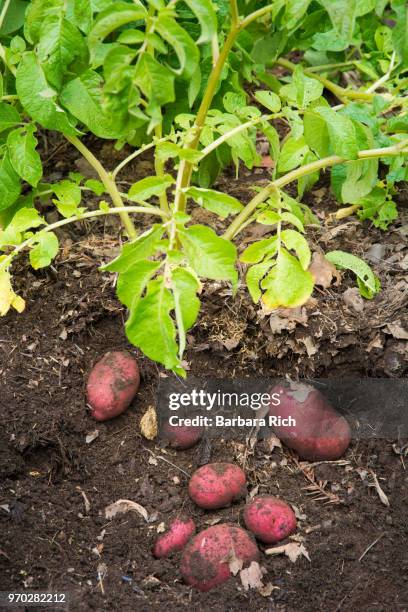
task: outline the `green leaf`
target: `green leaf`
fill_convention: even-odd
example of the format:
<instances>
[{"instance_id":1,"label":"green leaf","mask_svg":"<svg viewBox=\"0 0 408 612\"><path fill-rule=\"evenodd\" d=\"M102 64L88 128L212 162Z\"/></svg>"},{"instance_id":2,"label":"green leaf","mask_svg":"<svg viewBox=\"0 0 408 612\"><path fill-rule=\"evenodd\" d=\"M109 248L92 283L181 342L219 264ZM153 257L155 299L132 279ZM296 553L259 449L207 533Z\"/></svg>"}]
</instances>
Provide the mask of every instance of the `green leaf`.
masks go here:
<instances>
[{"instance_id":1,"label":"green leaf","mask_svg":"<svg viewBox=\"0 0 408 612\"><path fill-rule=\"evenodd\" d=\"M378 159L371 159L367 160L361 160L353 161L347 164L347 170L346 179L343 183L341 192L342 196L342 202L353 204L357 202L363 197L370 193L377 181L378 169L379 163Z\"/></svg>"},{"instance_id":2,"label":"green leaf","mask_svg":"<svg viewBox=\"0 0 408 612\"><path fill-rule=\"evenodd\" d=\"M89 46L91 51L91 58L94 62L96 47L110 34L125 24L136 22L146 18L147 14L146 10L138 0L134 0L132 5L125 2L113 2L107 9L102 11L96 19L88 37Z\"/></svg>"},{"instance_id":3,"label":"green leaf","mask_svg":"<svg viewBox=\"0 0 408 612\"><path fill-rule=\"evenodd\" d=\"M179 339L179 357L181 359L185 349L186 341L186 331L192 327L196 321L200 310L200 301L197 296L197 293L200 288L200 284L196 277L190 272L184 268L179 267L173 270L171 274L173 295L174 299L176 320L177 324Z\"/></svg>"},{"instance_id":4,"label":"green leaf","mask_svg":"<svg viewBox=\"0 0 408 612\"><path fill-rule=\"evenodd\" d=\"M281 216L278 212L266 210L257 216L256 219L257 222L263 225L274 225L283 219L282 218Z\"/></svg>"},{"instance_id":5,"label":"green leaf","mask_svg":"<svg viewBox=\"0 0 408 612\"><path fill-rule=\"evenodd\" d=\"M381 290L381 284L380 280L376 275L375 278L375 291L373 291L364 283L359 279L361 278L357 278L357 283L360 293L364 298L369 299L373 299L377 293Z\"/></svg>"},{"instance_id":6,"label":"green leaf","mask_svg":"<svg viewBox=\"0 0 408 612\"><path fill-rule=\"evenodd\" d=\"M273 262L269 260L264 262L251 266L248 271L246 275L246 284L253 302L257 304L261 297L262 293L260 286L261 281L272 266Z\"/></svg>"},{"instance_id":7,"label":"green leaf","mask_svg":"<svg viewBox=\"0 0 408 612\"><path fill-rule=\"evenodd\" d=\"M247 247L243 252L240 257L240 261L244 263L258 263L262 261L265 257L271 257L276 254L277 246L277 238L276 236L266 239L261 240L254 243Z\"/></svg>"},{"instance_id":8,"label":"green leaf","mask_svg":"<svg viewBox=\"0 0 408 612\"><path fill-rule=\"evenodd\" d=\"M286 0L282 3L285 7L284 24L287 29L297 28L296 26L300 25L302 18L306 12L312 0Z\"/></svg>"},{"instance_id":9,"label":"green leaf","mask_svg":"<svg viewBox=\"0 0 408 612\"><path fill-rule=\"evenodd\" d=\"M349 117L342 115L328 107L319 106L314 109L326 122L330 140L331 146L333 153L346 159L357 159L359 149L358 147L356 130L352 121Z\"/></svg>"},{"instance_id":10,"label":"green leaf","mask_svg":"<svg viewBox=\"0 0 408 612\"><path fill-rule=\"evenodd\" d=\"M363 220L368 219L372 220L375 226L383 230L386 230L390 224L399 216L395 202L387 195L386 189L379 187L375 187L370 193L358 201L360 207L357 213L359 219Z\"/></svg>"},{"instance_id":11,"label":"green leaf","mask_svg":"<svg viewBox=\"0 0 408 612\"><path fill-rule=\"evenodd\" d=\"M59 246L59 242L57 236L51 232L40 232L37 237L38 243L31 249L29 257L31 266L36 270L50 265L51 261L54 259L58 252Z\"/></svg>"},{"instance_id":12,"label":"green leaf","mask_svg":"<svg viewBox=\"0 0 408 612\"><path fill-rule=\"evenodd\" d=\"M309 110L304 113L303 123L304 129L304 137L306 142L309 147L319 158L323 158L329 156L330 142L329 133L325 119L315 112Z\"/></svg>"},{"instance_id":13,"label":"green leaf","mask_svg":"<svg viewBox=\"0 0 408 612\"><path fill-rule=\"evenodd\" d=\"M35 228L45 224L44 219L39 215L38 211L34 208L23 207L17 211L4 231L0 231L0 246L11 245L19 245L22 241L22 233L32 228Z\"/></svg>"},{"instance_id":14,"label":"green leaf","mask_svg":"<svg viewBox=\"0 0 408 612\"><path fill-rule=\"evenodd\" d=\"M19 114L15 107L0 100L0 132L1 132L14 127L18 124L22 122Z\"/></svg>"},{"instance_id":15,"label":"green leaf","mask_svg":"<svg viewBox=\"0 0 408 612\"><path fill-rule=\"evenodd\" d=\"M33 124L29 124L24 128L19 128L9 133L7 143L11 162L15 170L22 179L26 181L34 187L36 187L41 178L43 173L41 159L36 149L38 141L34 135L36 129Z\"/></svg>"},{"instance_id":16,"label":"green leaf","mask_svg":"<svg viewBox=\"0 0 408 612\"><path fill-rule=\"evenodd\" d=\"M291 212L282 212L281 217L282 221L289 223L295 226L299 231L304 232L304 227L302 222L297 215L296 215Z\"/></svg>"},{"instance_id":17,"label":"green leaf","mask_svg":"<svg viewBox=\"0 0 408 612\"><path fill-rule=\"evenodd\" d=\"M201 35L196 44L198 44L211 42L214 36L217 32L218 25L217 20L217 16L212 3L211 0L185 0L185 2L196 16L200 24L201 30Z\"/></svg>"},{"instance_id":18,"label":"green leaf","mask_svg":"<svg viewBox=\"0 0 408 612\"><path fill-rule=\"evenodd\" d=\"M60 98L63 105L68 109L70 113L80 121L91 131L98 137L110 139L118 138L121 134L121 129L114 117L106 115L102 107L102 79L100 75L92 70L87 70L79 77L67 83L62 90Z\"/></svg>"},{"instance_id":19,"label":"green leaf","mask_svg":"<svg viewBox=\"0 0 408 612\"><path fill-rule=\"evenodd\" d=\"M134 73L134 82L140 89L148 100L146 111L154 119L148 129L152 129L162 121L161 109L160 107L175 100L175 93L174 86L175 76L171 70L157 61L149 54L144 54L139 60ZM163 145L174 143L162 143Z\"/></svg>"},{"instance_id":20,"label":"green leaf","mask_svg":"<svg viewBox=\"0 0 408 612\"><path fill-rule=\"evenodd\" d=\"M304 137L302 136L297 139L289 138L285 143L282 148L279 159L278 168L279 173L287 172L301 165L304 157L309 150Z\"/></svg>"},{"instance_id":21,"label":"green leaf","mask_svg":"<svg viewBox=\"0 0 408 612\"><path fill-rule=\"evenodd\" d=\"M303 269L299 261L284 249L282 247L278 254L276 264L269 273L267 277L262 281L261 285L265 292L261 299L268 309L285 308L295 308L300 306L307 302L313 292L314 282L311 274Z\"/></svg>"},{"instance_id":22,"label":"green leaf","mask_svg":"<svg viewBox=\"0 0 408 612\"><path fill-rule=\"evenodd\" d=\"M178 356L178 347L176 341L176 329L170 313L174 308L174 299L169 289L165 287L163 277L149 282L146 296L137 301L135 308L131 309L130 317L126 323L126 333L130 342L139 348L148 357L162 364L167 368L183 375L183 371Z\"/></svg>"},{"instance_id":23,"label":"green leaf","mask_svg":"<svg viewBox=\"0 0 408 612\"><path fill-rule=\"evenodd\" d=\"M5 209L12 205L18 198L21 192L21 185L19 176L15 171L11 163L10 158L7 152L0 164L0 211Z\"/></svg>"},{"instance_id":24,"label":"green leaf","mask_svg":"<svg viewBox=\"0 0 408 612\"><path fill-rule=\"evenodd\" d=\"M154 196L159 196L165 193L168 188L175 182L173 177L168 174L161 176L153 176L147 177L139 181L132 185L128 193L129 199L136 202L143 202Z\"/></svg>"},{"instance_id":25,"label":"green leaf","mask_svg":"<svg viewBox=\"0 0 408 612\"><path fill-rule=\"evenodd\" d=\"M60 89L67 69L76 57L86 56L86 48L84 40L76 26L66 19L62 15L50 15L46 17L41 26L39 36L39 42L37 46L37 55L49 83L58 90Z\"/></svg>"},{"instance_id":26,"label":"green leaf","mask_svg":"<svg viewBox=\"0 0 408 612\"><path fill-rule=\"evenodd\" d=\"M311 260L311 254L309 246L304 236L298 232L291 229L281 231L281 239L283 243L289 251L294 249L301 265L304 270L307 270L310 264Z\"/></svg>"},{"instance_id":27,"label":"green leaf","mask_svg":"<svg viewBox=\"0 0 408 612\"><path fill-rule=\"evenodd\" d=\"M177 56L179 63L179 68L173 70L178 74L187 79L191 77L199 64L200 56L197 46L187 32L171 17L163 13L158 16L155 26L156 31L161 35L163 39L171 45Z\"/></svg>"},{"instance_id":28,"label":"green leaf","mask_svg":"<svg viewBox=\"0 0 408 612\"><path fill-rule=\"evenodd\" d=\"M376 283L375 276L368 264L358 257L349 253L341 251L331 251L325 255L327 260L338 268L350 270L356 275L367 288L373 292L376 292Z\"/></svg>"},{"instance_id":29,"label":"green leaf","mask_svg":"<svg viewBox=\"0 0 408 612\"><path fill-rule=\"evenodd\" d=\"M67 116L63 110L56 102L57 93L48 85L42 68L34 52L29 52L24 55L17 69L16 82L17 92L21 103L31 118L45 128L51 130L55 130L70 135L75 135L76 131L70 123Z\"/></svg>"},{"instance_id":30,"label":"green leaf","mask_svg":"<svg viewBox=\"0 0 408 612\"><path fill-rule=\"evenodd\" d=\"M89 179L85 182L84 186L92 191L95 195L100 196L104 193L105 193L106 189L104 185L101 181L94 179Z\"/></svg>"},{"instance_id":31,"label":"green leaf","mask_svg":"<svg viewBox=\"0 0 408 612\"><path fill-rule=\"evenodd\" d=\"M191 266L200 277L216 280L230 280L234 286L239 278L235 268L236 254L236 248L234 244L218 236L211 228L201 225L195 225L178 231L178 236Z\"/></svg>"},{"instance_id":32,"label":"green leaf","mask_svg":"<svg viewBox=\"0 0 408 612\"><path fill-rule=\"evenodd\" d=\"M345 38L350 41L353 35L355 26L355 22L357 14L357 8L360 0L319 0L320 4L325 8L329 15L334 28Z\"/></svg>"},{"instance_id":33,"label":"green leaf","mask_svg":"<svg viewBox=\"0 0 408 612\"><path fill-rule=\"evenodd\" d=\"M235 198L227 194L219 192L214 190L195 187L191 187L186 191L186 195L194 199L202 207L213 212L223 218L239 213L243 208L242 204Z\"/></svg>"},{"instance_id":34,"label":"green leaf","mask_svg":"<svg viewBox=\"0 0 408 612\"><path fill-rule=\"evenodd\" d=\"M291 83L282 87L280 91L280 95L288 100L290 104L304 110L311 102L321 97L323 90L323 86L319 81L314 78L309 77L304 74L302 68L299 64L294 70Z\"/></svg>"},{"instance_id":35,"label":"green leaf","mask_svg":"<svg viewBox=\"0 0 408 612\"><path fill-rule=\"evenodd\" d=\"M148 260L140 260L128 268L126 272L119 273L117 284L117 295L122 304L129 308L135 307L137 302L143 293L148 283L155 273L160 267L162 263Z\"/></svg>"},{"instance_id":36,"label":"green leaf","mask_svg":"<svg viewBox=\"0 0 408 612\"><path fill-rule=\"evenodd\" d=\"M24 25L24 33L25 37L30 43L35 44L38 42L41 27L44 21L48 16L55 15L61 15L64 8L64 0L32 0L29 4L26 13Z\"/></svg>"},{"instance_id":37,"label":"green leaf","mask_svg":"<svg viewBox=\"0 0 408 612\"><path fill-rule=\"evenodd\" d=\"M67 0L67 18L86 34L90 32L92 25L92 5L91 0Z\"/></svg>"},{"instance_id":38,"label":"green leaf","mask_svg":"<svg viewBox=\"0 0 408 612\"><path fill-rule=\"evenodd\" d=\"M255 97L258 102L273 113L279 112L281 108L281 101L278 95L270 91L260 90L255 92Z\"/></svg>"},{"instance_id":39,"label":"green leaf","mask_svg":"<svg viewBox=\"0 0 408 612\"><path fill-rule=\"evenodd\" d=\"M156 224L150 229L135 240L127 243L123 246L121 254L107 265L101 267L101 270L113 272L125 272L130 269L132 265L153 255L156 251L158 245L165 231L162 225Z\"/></svg>"},{"instance_id":40,"label":"green leaf","mask_svg":"<svg viewBox=\"0 0 408 612\"><path fill-rule=\"evenodd\" d=\"M10 34L19 30L24 23L25 13L29 3L24 0L12 0L9 6L1 27L0 32L0 36L5 36ZM4 6L4 2L0 3L0 4Z\"/></svg>"},{"instance_id":41,"label":"green leaf","mask_svg":"<svg viewBox=\"0 0 408 612\"><path fill-rule=\"evenodd\" d=\"M394 47L398 54L401 64L406 68L408 65L408 7L405 0L394 0L391 4L396 13L397 17L395 25L392 31L392 39Z\"/></svg>"},{"instance_id":42,"label":"green leaf","mask_svg":"<svg viewBox=\"0 0 408 612\"><path fill-rule=\"evenodd\" d=\"M168 142L163 142L158 145L156 149L156 156L158 160L165 161L169 159L180 157L179 158L190 162L194 164L199 162L201 159L201 152L179 146L174 143Z\"/></svg>"},{"instance_id":43,"label":"green leaf","mask_svg":"<svg viewBox=\"0 0 408 612\"><path fill-rule=\"evenodd\" d=\"M81 201L82 196L80 187L75 183L68 180L64 180L52 186L57 199L53 199L53 201L61 215L67 218L74 215L78 212L78 208Z\"/></svg>"}]
</instances>

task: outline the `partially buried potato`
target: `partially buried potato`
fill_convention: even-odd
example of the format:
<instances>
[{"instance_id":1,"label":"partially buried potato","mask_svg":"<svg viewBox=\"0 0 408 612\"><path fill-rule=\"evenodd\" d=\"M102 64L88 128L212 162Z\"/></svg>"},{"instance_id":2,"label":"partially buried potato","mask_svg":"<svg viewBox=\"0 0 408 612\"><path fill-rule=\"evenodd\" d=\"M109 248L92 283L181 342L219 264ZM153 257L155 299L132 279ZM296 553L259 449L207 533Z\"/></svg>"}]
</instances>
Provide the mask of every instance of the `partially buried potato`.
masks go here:
<instances>
[{"instance_id":1,"label":"partially buried potato","mask_svg":"<svg viewBox=\"0 0 408 612\"><path fill-rule=\"evenodd\" d=\"M190 497L199 507L206 509L218 509L228 506L234 501L244 497L247 491L245 474L239 466L225 462L206 464L195 471L190 480L188 489Z\"/></svg>"},{"instance_id":2,"label":"partially buried potato","mask_svg":"<svg viewBox=\"0 0 408 612\"><path fill-rule=\"evenodd\" d=\"M271 394L280 394L280 404L275 406L271 403L269 416L285 418L292 417L294 423L288 426L281 424L272 425L274 432L288 447L296 451L301 459L310 461L333 460L339 459L349 446L351 435L350 427L346 419L331 406L321 392L311 385L297 382L292 382L285 384L279 384L272 389Z\"/></svg>"},{"instance_id":3,"label":"partially buried potato","mask_svg":"<svg viewBox=\"0 0 408 612\"><path fill-rule=\"evenodd\" d=\"M180 516L174 519L170 524L168 530L157 539L153 548L153 555L157 558L163 558L172 554L173 552L182 550L195 532L196 530L195 522L189 517Z\"/></svg>"},{"instance_id":4,"label":"partially buried potato","mask_svg":"<svg viewBox=\"0 0 408 612\"><path fill-rule=\"evenodd\" d=\"M199 426L191 426L185 425L175 426L167 422L164 425L161 432L163 439L169 443L170 447L180 450L185 450L190 448L196 444L202 437L204 432L204 428Z\"/></svg>"},{"instance_id":5,"label":"partially buried potato","mask_svg":"<svg viewBox=\"0 0 408 612\"><path fill-rule=\"evenodd\" d=\"M240 527L226 523L210 527L197 535L188 543L182 554L181 571L184 581L202 591L207 591L228 580L232 574L230 564L236 566L238 561L243 567L258 559L259 553L256 543L250 534Z\"/></svg>"},{"instance_id":6,"label":"partially buried potato","mask_svg":"<svg viewBox=\"0 0 408 612\"><path fill-rule=\"evenodd\" d=\"M254 497L246 506L244 512L244 521L246 526L258 539L267 544L276 543L292 534L296 529L297 524L295 514L288 504L278 498L267 495Z\"/></svg>"},{"instance_id":7,"label":"partially buried potato","mask_svg":"<svg viewBox=\"0 0 408 612\"><path fill-rule=\"evenodd\" d=\"M140 382L140 377L138 365L135 359L126 351L115 351L106 353L96 364L93 368L89 376L86 389L87 401L92 410L92 416L99 421L104 421L112 418L124 412L130 405L138 390Z\"/></svg>"}]
</instances>

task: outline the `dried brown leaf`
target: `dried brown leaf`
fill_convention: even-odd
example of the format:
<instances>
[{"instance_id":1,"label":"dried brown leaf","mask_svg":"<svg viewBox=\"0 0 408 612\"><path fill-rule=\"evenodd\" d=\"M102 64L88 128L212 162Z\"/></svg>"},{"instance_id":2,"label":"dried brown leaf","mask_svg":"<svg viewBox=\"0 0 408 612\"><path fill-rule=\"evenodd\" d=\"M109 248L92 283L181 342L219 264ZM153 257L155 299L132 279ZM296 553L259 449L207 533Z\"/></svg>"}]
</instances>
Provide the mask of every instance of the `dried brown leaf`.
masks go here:
<instances>
[{"instance_id":1,"label":"dried brown leaf","mask_svg":"<svg viewBox=\"0 0 408 612\"><path fill-rule=\"evenodd\" d=\"M149 407L143 416L140 422L140 429L142 434L146 439L150 440L154 440L157 436L158 427L157 424L157 416L155 408L153 406L149 406Z\"/></svg>"}]
</instances>

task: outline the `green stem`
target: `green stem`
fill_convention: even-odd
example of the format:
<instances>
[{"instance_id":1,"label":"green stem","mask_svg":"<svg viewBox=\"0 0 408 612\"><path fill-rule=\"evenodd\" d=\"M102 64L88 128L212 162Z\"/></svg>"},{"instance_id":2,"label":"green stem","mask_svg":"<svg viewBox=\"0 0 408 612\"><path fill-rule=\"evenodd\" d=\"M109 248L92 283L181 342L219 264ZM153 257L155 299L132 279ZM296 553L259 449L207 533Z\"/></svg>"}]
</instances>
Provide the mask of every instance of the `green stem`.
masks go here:
<instances>
[{"instance_id":1,"label":"green stem","mask_svg":"<svg viewBox=\"0 0 408 612\"><path fill-rule=\"evenodd\" d=\"M16 247L6 258L1 261L0 266L0 271L5 269L8 267L15 255L33 244L35 244L38 239L38 233L47 233L69 224L87 219L108 215L121 215L126 212L126 214L131 213L140 213L159 216L166 218L167 215L162 211L139 206L128 206L119 208L111 209L107 211L100 210L87 212L79 216L74 216L60 220L47 226Z\"/></svg>"},{"instance_id":2,"label":"green stem","mask_svg":"<svg viewBox=\"0 0 408 612\"><path fill-rule=\"evenodd\" d=\"M83 156L94 169L97 173L105 187L106 191L110 195L113 204L116 208L121 209L120 216L122 224L130 240L137 238L137 233L134 225L127 212L122 199L112 175L108 173L100 162L86 146L75 136L64 135L67 139Z\"/></svg>"},{"instance_id":3,"label":"green stem","mask_svg":"<svg viewBox=\"0 0 408 612\"><path fill-rule=\"evenodd\" d=\"M353 60L355 61L349 61L329 64L325 64L316 66L312 66L306 69L308 70L308 71L313 73L322 71L322 72L335 70L335 69L352 66L356 64L358 60Z\"/></svg>"},{"instance_id":4,"label":"green stem","mask_svg":"<svg viewBox=\"0 0 408 612\"><path fill-rule=\"evenodd\" d=\"M234 27L238 27L239 21L239 15L237 3L237 0L230 0L230 4L231 18L233 26Z\"/></svg>"},{"instance_id":5,"label":"green stem","mask_svg":"<svg viewBox=\"0 0 408 612\"><path fill-rule=\"evenodd\" d=\"M2 26L8 10L11 0L5 0L2 10L0 14L0 30Z\"/></svg>"},{"instance_id":6,"label":"green stem","mask_svg":"<svg viewBox=\"0 0 408 612\"><path fill-rule=\"evenodd\" d=\"M114 181L117 176L121 171L124 167L140 155L146 151L157 146L157 145L170 139L169 135L158 140L153 140L152 142L142 146L141 148L135 151L122 161L119 165L115 167L111 174Z\"/></svg>"},{"instance_id":7,"label":"green stem","mask_svg":"<svg viewBox=\"0 0 408 612\"><path fill-rule=\"evenodd\" d=\"M375 95L365 92L349 90L337 85L328 79L307 69L304 69L304 74L313 78L321 82L325 88L332 92L342 103L344 99L372 101ZM284 58L279 58L276 63L284 67L293 72L297 65Z\"/></svg>"},{"instance_id":8,"label":"green stem","mask_svg":"<svg viewBox=\"0 0 408 612\"><path fill-rule=\"evenodd\" d=\"M240 29L242 30L248 27L252 22L261 18L274 10L274 3L271 3L271 4L256 11L249 15L242 21L240 25Z\"/></svg>"},{"instance_id":9,"label":"green stem","mask_svg":"<svg viewBox=\"0 0 408 612\"><path fill-rule=\"evenodd\" d=\"M256 209L261 204L271 196L275 189L280 189L292 182L302 177L334 165L345 163L353 160L347 160L337 155L333 155L310 163L294 170L288 173L272 182L258 193L245 207L234 220L223 235L224 238L230 240L240 231L243 225L248 218ZM404 151L408 145L408 139L396 145L390 147L379 149L373 149L360 151L358 155L358 159L368 159L392 156L408 153L408 151Z\"/></svg>"},{"instance_id":10,"label":"green stem","mask_svg":"<svg viewBox=\"0 0 408 612\"><path fill-rule=\"evenodd\" d=\"M165 162L161 159L155 153L155 171L157 176L162 178L165 174ZM165 192L159 196L160 208L165 212L169 212L169 206L166 192ZM155 129L155 133L157 141L160 141L162 137L162 124L160 123Z\"/></svg>"}]
</instances>

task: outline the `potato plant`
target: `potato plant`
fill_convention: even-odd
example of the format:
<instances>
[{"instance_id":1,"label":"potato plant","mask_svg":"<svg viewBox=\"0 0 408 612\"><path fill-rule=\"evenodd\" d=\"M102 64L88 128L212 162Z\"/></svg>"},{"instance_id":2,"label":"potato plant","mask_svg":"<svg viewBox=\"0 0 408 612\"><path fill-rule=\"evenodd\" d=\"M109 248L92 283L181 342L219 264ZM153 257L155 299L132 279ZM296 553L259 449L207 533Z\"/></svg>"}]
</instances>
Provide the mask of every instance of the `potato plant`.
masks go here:
<instances>
[{"instance_id":1,"label":"potato plant","mask_svg":"<svg viewBox=\"0 0 408 612\"><path fill-rule=\"evenodd\" d=\"M33 269L48 267L60 248L55 230L71 222L108 215L119 215L126 239L118 257L101 269L117 274L117 295L128 311L126 330L128 340L152 359L184 376L183 358L187 333L199 315L201 282L207 279L230 282L235 292L239 281L236 266L241 231L252 222L270 226L269 237L248 246L239 257L247 265L246 284L253 300L268 309L297 307L310 299L314 283L309 267L311 254L305 233L308 225L319 222L301 199L325 171L330 170L331 187L339 203L338 218L352 213L384 230L398 216L394 199L398 182L407 180L408 124L406 88L408 81L408 9L404 0L272 0L169 0L3 0L0 4L0 227L0 314L5 315L12 307L22 312L25 303L12 289L12 266L18 253L27 252ZM246 203L212 188L221 170L231 164L252 168L260 161L255 142L258 132L266 136L274 166L270 183ZM43 182L43 166L38 148L39 132L57 132L77 149L95 170L100 180L86 180L77 172L54 184ZM354 255L337 251L326 255L336 266L354 271L362 294L371 299L380 287L371 269ZM118 150L129 144L134 151L115 168L105 168L86 145L87 134L114 141ZM155 173L134 183L125 194L120 190L118 177L125 166L150 148L154 157ZM191 223L191 209L197 205L230 222L222 237L211 226ZM48 225L38 205L51 199L61 218ZM151 222L148 232L138 233L133 222L135 215L146 215ZM99 209L88 210L81 199L87 190L99 197ZM286 136L279 137L276 120L287 125ZM284 188L293 182L297 187L296 199Z\"/></svg>"}]
</instances>

